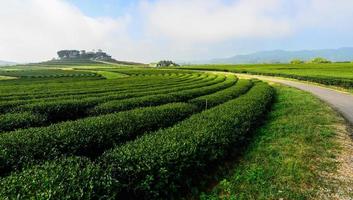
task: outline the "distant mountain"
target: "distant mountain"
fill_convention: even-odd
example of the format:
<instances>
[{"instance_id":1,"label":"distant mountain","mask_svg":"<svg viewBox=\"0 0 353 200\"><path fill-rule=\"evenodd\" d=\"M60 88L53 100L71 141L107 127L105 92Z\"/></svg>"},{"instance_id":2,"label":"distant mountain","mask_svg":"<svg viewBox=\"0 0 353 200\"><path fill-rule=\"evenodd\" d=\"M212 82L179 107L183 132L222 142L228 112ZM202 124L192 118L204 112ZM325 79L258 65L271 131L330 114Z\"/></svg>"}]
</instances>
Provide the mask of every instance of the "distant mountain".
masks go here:
<instances>
[{"instance_id":1,"label":"distant mountain","mask_svg":"<svg viewBox=\"0 0 353 200\"><path fill-rule=\"evenodd\" d=\"M253 64L260 63L287 63L291 60L295 58L305 60L309 60L315 57L323 57L336 62L353 61L353 48L349 47L344 47L346 48L332 49L312 50L290 51L281 50L267 51L263 51L250 54L241 55L237 55L232 57L226 58L214 59L207 62L207 63L220 64L244 64L248 63L250 64L255 63Z\"/></svg>"},{"instance_id":2,"label":"distant mountain","mask_svg":"<svg viewBox=\"0 0 353 200\"><path fill-rule=\"evenodd\" d=\"M13 62L3 61L0 60L0 66L12 65L17 64Z\"/></svg>"}]
</instances>

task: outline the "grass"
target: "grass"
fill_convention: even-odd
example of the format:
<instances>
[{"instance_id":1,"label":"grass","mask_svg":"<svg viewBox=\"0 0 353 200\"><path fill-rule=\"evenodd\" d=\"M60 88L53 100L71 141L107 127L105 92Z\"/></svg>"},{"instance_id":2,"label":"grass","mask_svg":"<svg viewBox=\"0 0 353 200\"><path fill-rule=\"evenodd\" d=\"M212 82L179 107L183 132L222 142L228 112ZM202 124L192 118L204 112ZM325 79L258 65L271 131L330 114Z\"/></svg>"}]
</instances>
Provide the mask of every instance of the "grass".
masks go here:
<instances>
[{"instance_id":1,"label":"grass","mask_svg":"<svg viewBox=\"0 0 353 200\"><path fill-rule=\"evenodd\" d=\"M322 174L328 171L335 171L337 166L334 160L335 150L339 147L335 140L335 132L334 125L340 122L338 117L335 114L328 106L309 94L292 88L276 85L277 98L272 110L265 124L258 130L257 130L251 143L238 163L223 180L209 192L200 196L201 199L309 199L317 197L318 193L323 185Z\"/></svg>"}]
</instances>

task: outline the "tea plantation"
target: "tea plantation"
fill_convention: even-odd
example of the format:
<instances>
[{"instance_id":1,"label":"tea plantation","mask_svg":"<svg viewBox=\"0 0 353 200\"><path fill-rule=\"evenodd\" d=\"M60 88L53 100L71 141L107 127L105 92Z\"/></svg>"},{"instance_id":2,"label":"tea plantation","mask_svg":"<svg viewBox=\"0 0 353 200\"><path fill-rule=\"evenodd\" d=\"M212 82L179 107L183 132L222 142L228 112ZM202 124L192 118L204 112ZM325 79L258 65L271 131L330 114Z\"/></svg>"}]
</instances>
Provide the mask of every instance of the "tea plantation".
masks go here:
<instances>
[{"instance_id":1,"label":"tea plantation","mask_svg":"<svg viewBox=\"0 0 353 200\"><path fill-rule=\"evenodd\" d=\"M8 69L0 69L0 75L14 78L0 81L0 199L158 199L181 198L190 193L197 185L198 180L204 176L212 166L216 166L229 154L229 150L235 146L243 147L242 142L263 119L272 104L274 96L274 89L266 83L256 80L240 80L236 76L180 70L143 68L99 64L96 69L92 63L63 66L51 62L39 65L12 67Z\"/></svg>"}]
</instances>

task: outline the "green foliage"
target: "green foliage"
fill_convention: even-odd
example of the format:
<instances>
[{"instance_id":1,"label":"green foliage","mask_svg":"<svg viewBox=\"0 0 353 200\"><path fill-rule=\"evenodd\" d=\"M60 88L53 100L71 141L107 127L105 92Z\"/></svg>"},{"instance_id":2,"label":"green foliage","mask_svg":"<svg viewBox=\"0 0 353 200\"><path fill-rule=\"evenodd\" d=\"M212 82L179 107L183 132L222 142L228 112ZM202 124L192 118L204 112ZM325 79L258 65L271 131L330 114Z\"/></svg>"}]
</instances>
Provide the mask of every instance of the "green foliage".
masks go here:
<instances>
[{"instance_id":1,"label":"green foliage","mask_svg":"<svg viewBox=\"0 0 353 200\"><path fill-rule=\"evenodd\" d=\"M3 102L0 102L0 111L6 112L10 107L16 107L11 110L18 112L30 112L34 114L39 114L47 117L46 123L50 123L85 117L89 115L88 111L95 106L101 103L112 101L118 99L128 99L133 97L137 97L171 92L207 86L223 81L225 77L221 76L215 79L215 76L206 76L200 79L196 78L181 82L179 81L175 82L171 81L162 85L158 83L156 86L150 85L148 89L144 87L140 87L137 89L130 89L131 86L114 89L106 92L102 91L93 90L91 95L87 89L79 94L66 93L65 95L59 93L59 98L56 94L51 97L46 93L40 100L32 100L27 96L22 97L28 99L24 100L15 100ZM135 100L131 99L126 101L129 106L125 106L125 110L137 107L139 105L134 106L130 103ZM116 110L108 110L104 113L111 113ZM117 93L120 89L125 91ZM189 84L192 80L193 84ZM72 96L75 98L68 98ZM76 98L80 96L80 99Z\"/></svg>"},{"instance_id":2,"label":"green foliage","mask_svg":"<svg viewBox=\"0 0 353 200\"><path fill-rule=\"evenodd\" d=\"M146 132L169 126L183 119L197 111L196 107L190 104L180 103L176 103L156 107L152 107L96 117L87 118L75 121L56 124L46 127L25 129L0 135L0 174L11 171L15 169L22 168L22 166L30 163L35 164L43 160L47 160L59 157L63 155L82 155L91 157L95 157L107 149L132 139Z\"/></svg>"},{"instance_id":3,"label":"green foliage","mask_svg":"<svg viewBox=\"0 0 353 200\"><path fill-rule=\"evenodd\" d=\"M0 199L114 199L117 190L119 186L110 176L107 170L102 171L99 166L92 163L87 159L79 158L68 158L66 159L60 159L56 161L47 162L43 165L30 168L25 170L21 173L14 173L0 181Z\"/></svg>"},{"instance_id":4,"label":"green foliage","mask_svg":"<svg viewBox=\"0 0 353 200\"><path fill-rule=\"evenodd\" d=\"M85 61L76 60L71 66L86 70L90 73L123 74L124 78L109 79L91 79L78 76L54 79L55 74L62 71L80 73L84 71L71 69L67 70L52 71L45 67L70 67L62 63L48 62L31 66L32 71L10 69L11 73L30 75L29 73L43 73L46 78L9 80L3 81L0 87L0 165L0 199L112 199L130 197L159 198L178 196L176 193L189 189L197 179L208 169L207 165L213 165L225 156L229 147L240 144L249 129L254 128L257 122L266 110L272 99L273 91L267 84L252 80L239 80L234 76L196 72L182 70L112 67L112 65L100 65L98 69L95 63L86 63L88 69L84 69ZM204 100L208 100L207 111L195 114L205 109Z\"/></svg>"},{"instance_id":5,"label":"green foliage","mask_svg":"<svg viewBox=\"0 0 353 200\"><path fill-rule=\"evenodd\" d=\"M234 77L230 77L223 82L208 86L200 88L196 88L174 92L167 94L160 94L131 99L125 99L117 101L111 101L100 105L95 107L92 111L95 114L103 114L108 113L113 111L117 112L118 111L126 110L137 107L154 106L172 102L176 102L185 101L199 96L208 94L230 87L236 83L236 79ZM185 89L187 88L182 88Z\"/></svg>"},{"instance_id":6,"label":"green foliage","mask_svg":"<svg viewBox=\"0 0 353 200\"><path fill-rule=\"evenodd\" d=\"M189 101L190 103L195 104L200 108L209 108L220 104L237 97L244 93L245 93L252 87L253 83L252 81L248 80L239 80L236 85L234 85L231 87L214 93L196 98Z\"/></svg>"},{"instance_id":7,"label":"green foliage","mask_svg":"<svg viewBox=\"0 0 353 200\"><path fill-rule=\"evenodd\" d=\"M101 159L105 167L111 168L114 178L122 184L122 191L118 196L123 199L129 197L149 199L154 199L159 198L166 199L170 198L183 188L187 188L191 186L193 180L207 171L210 164L215 163L226 156L228 150L235 145L240 145L240 141L245 137L249 130L261 117L265 112L272 100L273 94L273 89L265 83L257 83L248 93L243 96L216 107L195 115L170 128L159 131L153 134L145 135L137 139L122 146L116 148L104 154Z\"/></svg>"},{"instance_id":8,"label":"green foliage","mask_svg":"<svg viewBox=\"0 0 353 200\"><path fill-rule=\"evenodd\" d=\"M294 59L290 61L290 64L302 64L305 62L302 60L298 59Z\"/></svg>"},{"instance_id":9,"label":"green foliage","mask_svg":"<svg viewBox=\"0 0 353 200\"><path fill-rule=\"evenodd\" d=\"M0 70L0 75L7 76L25 78L52 78L73 77L100 77L102 76L96 73L82 71L66 70L53 69L49 70L42 69L30 70L24 69L22 70L6 70L4 71Z\"/></svg>"},{"instance_id":10,"label":"green foliage","mask_svg":"<svg viewBox=\"0 0 353 200\"><path fill-rule=\"evenodd\" d=\"M47 120L44 116L36 114L33 114L29 112L25 112L21 113L11 113L3 115L0 115L0 133L6 131L10 131L14 130L18 128L26 128L34 126L39 126L43 124Z\"/></svg>"},{"instance_id":11,"label":"green foliage","mask_svg":"<svg viewBox=\"0 0 353 200\"><path fill-rule=\"evenodd\" d=\"M47 117L48 122L52 122L52 123L65 120L81 118L81 117L86 116L86 111L90 108L97 104L99 102L96 100L87 101L77 100L53 100L55 101L46 102L42 102L24 105L20 106L14 110L31 112L31 113L43 115Z\"/></svg>"},{"instance_id":12,"label":"green foliage","mask_svg":"<svg viewBox=\"0 0 353 200\"><path fill-rule=\"evenodd\" d=\"M315 57L317 58L312 58L314 59L310 60L310 63L318 64L331 63L331 61L330 61L325 58L319 57Z\"/></svg>"}]
</instances>

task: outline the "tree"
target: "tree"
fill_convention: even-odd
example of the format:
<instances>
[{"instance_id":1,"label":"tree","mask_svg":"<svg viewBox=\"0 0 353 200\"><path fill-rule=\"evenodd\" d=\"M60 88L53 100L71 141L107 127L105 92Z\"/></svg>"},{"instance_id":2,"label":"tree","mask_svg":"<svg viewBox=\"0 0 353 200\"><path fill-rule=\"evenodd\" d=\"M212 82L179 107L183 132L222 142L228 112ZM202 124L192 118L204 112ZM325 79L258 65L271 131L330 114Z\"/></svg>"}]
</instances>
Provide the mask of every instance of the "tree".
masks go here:
<instances>
[{"instance_id":1,"label":"tree","mask_svg":"<svg viewBox=\"0 0 353 200\"><path fill-rule=\"evenodd\" d=\"M68 57L68 51L66 50L60 50L62 51L58 51L57 53L60 59L67 57Z\"/></svg>"},{"instance_id":2,"label":"tree","mask_svg":"<svg viewBox=\"0 0 353 200\"><path fill-rule=\"evenodd\" d=\"M331 61L325 58L319 57L315 57L317 58L313 58L310 62L310 63L319 64L327 63L331 63Z\"/></svg>"},{"instance_id":3,"label":"tree","mask_svg":"<svg viewBox=\"0 0 353 200\"><path fill-rule=\"evenodd\" d=\"M290 64L302 64L305 62L302 60L298 59L294 59L290 61Z\"/></svg>"},{"instance_id":4,"label":"tree","mask_svg":"<svg viewBox=\"0 0 353 200\"><path fill-rule=\"evenodd\" d=\"M78 58L85 59L92 59L103 60L107 60L111 59L111 56L101 50L100 50L97 52L87 52L84 50L79 51L77 50L61 50L57 52L59 58L62 59L80 59Z\"/></svg>"}]
</instances>

